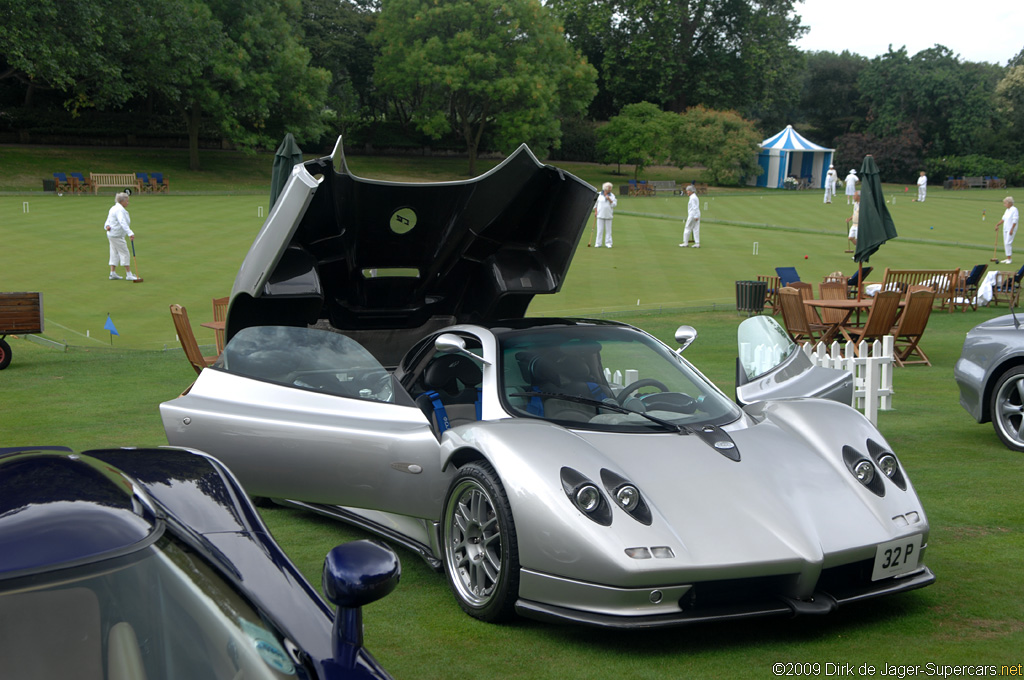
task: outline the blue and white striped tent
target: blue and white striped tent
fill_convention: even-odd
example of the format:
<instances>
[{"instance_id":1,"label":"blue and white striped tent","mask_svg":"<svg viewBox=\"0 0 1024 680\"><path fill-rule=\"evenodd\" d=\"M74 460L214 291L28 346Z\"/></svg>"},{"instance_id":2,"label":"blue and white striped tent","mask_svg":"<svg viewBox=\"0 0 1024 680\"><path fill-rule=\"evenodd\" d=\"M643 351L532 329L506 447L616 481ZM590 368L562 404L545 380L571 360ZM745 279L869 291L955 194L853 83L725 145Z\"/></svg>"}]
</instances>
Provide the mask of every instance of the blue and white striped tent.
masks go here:
<instances>
[{"instance_id":1,"label":"blue and white striped tent","mask_svg":"<svg viewBox=\"0 0 1024 680\"><path fill-rule=\"evenodd\" d=\"M808 179L812 187L823 188L825 176L832 161L834 150L814 144L795 131L790 124L785 129L762 142L757 161L764 171L757 177L748 179L748 185L773 188L783 188L786 176L792 176L798 179Z\"/></svg>"}]
</instances>

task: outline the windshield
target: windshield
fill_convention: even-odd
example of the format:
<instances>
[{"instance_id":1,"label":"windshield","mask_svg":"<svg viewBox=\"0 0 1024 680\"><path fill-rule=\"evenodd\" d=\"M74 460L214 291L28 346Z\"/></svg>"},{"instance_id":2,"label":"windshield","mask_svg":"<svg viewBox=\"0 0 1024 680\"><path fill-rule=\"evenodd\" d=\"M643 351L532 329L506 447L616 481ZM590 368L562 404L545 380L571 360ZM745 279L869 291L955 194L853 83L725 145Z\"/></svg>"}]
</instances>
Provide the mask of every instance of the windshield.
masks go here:
<instances>
[{"instance_id":1,"label":"windshield","mask_svg":"<svg viewBox=\"0 0 1024 680\"><path fill-rule=\"evenodd\" d=\"M201 558L165 534L160 540L136 553L75 569L55 571L0 583L0 650L6 677L61 677L70 678L143 677L153 680L191 678L269 680L306 675L290 656L280 638L250 605Z\"/></svg>"},{"instance_id":2,"label":"windshield","mask_svg":"<svg viewBox=\"0 0 1024 680\"><path fill-rule=\"evenodd\" d=\"M740 414L738 408L669 348L646 334L629 327L605 325L576 325L531 329L505 334L500 337L502 393L507 408L513 415L532 417L614 431L666 431L666 423L672 426L720 425L735 420Z\"/></svg>"},{"instance_id":3,"label":"windshield","mask_svg":"<svg viewBox=\"0 0 1024 680\"><path fill-rule=\"evenodd\" d=\"M273 326L256 326L242 329L229 342L213 367L236 375L340 396L388 402L394 402L391 374L357 342L340 333L303 327Z\"/></svg>"}]
</instances>

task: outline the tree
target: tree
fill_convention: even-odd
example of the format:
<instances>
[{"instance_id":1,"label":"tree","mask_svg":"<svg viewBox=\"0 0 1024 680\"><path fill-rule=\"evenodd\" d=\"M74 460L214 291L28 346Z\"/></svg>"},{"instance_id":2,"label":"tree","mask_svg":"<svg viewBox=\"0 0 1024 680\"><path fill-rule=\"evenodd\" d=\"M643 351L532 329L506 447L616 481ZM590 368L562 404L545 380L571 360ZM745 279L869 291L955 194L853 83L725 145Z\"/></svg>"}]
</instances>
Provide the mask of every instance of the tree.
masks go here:
<instances>
[{"instance_id":1,"label":"tree","mask_svg":"<svg viewBox=\"0 0 1024 680\"><path fill-rule=\"evenodd\" d=\"M86 107L115 108L128 102L133 96L156 95L184 118L189 137L191 170L199 170L198 143L200 123L212 118L225 138L244 148L274 144L286 128L300 138L321 135L324 97L330 76L326 71L309 67L310 54L300 43L300 0L162 0L156 3L116 3L111 0L37 0L8 0L10 16L0 27L0 50L4 66L1 75L58 89L70 95L65 106L73 111Z\"/></svg>"},{"instance_id":2,"label":"tree","mask_svg":"<svg viewBox=\"0 0 1024 680\"><path fill-rule=\"evenodd\" d=\"M667 110L680 112L696 104L725 109L735 109L770 117L797 100L798 74L803 57L792 44L805 30L794 10L794 0L550 0L548 5L562 17L571 40L600 71L600 90L590 114L604 119L626 104L647 100Z\"/></svg>"},{"instance_id":3,"label":"tree","mask_svg":"<svg viewBox=\"0 0 1024 680\"><path fill-rule=\"evenodd\" d=\"M884 182L914 182L924 165L923 152L925 146L917 129L910 123L905 123L883 138L870 132L860 133L849 133L836 139L836 164L841 167L859 168L865 156L869 154L873 155Z\"/></svg>"},{"instance_id":4,"label":"tree","mask_svg":"<svg viewBox=\"0 0 1024 680\"><path fill-rule=\"evenodd\" d=\"M994 89L1003 69L992 64L964 62L947 48L937 45L910 57L904 47L872 59L858 79L858 85L868 110L867 131L880 138L894 135L907 125L913 126L919 133L926 146L925 151L938 155L975 153L983 146L988 130L995 124Z\"/></svg>"},{"instance_id":5,"label":"tree","mask_svg":"<svg viewBox=\"0 0 1024 680\"><path fill-rule=\"evenodd\" d=\"M375 103L372 78L373 62L377 52L370 42L370 34L375 23L376 11L369 0L303 0L302 28L304 35L303 43L311 52L311 66L324 69L333 75L333 79L327 94L327 102L332 109L339 111L343 120L354 120L373 108Z\"/></svg>"},{"instance_id":6,"label":"tree","mask_svg":"<svg viewBox=\"0 0 1024 680\"><path fill-rule=\"evenodd\" d=\"M133 6L133 25L139 27L135 41L161 39L135 49L144 56L147 89L161 96L185 121L189 134L190 169L199 170L198 140L202 121L212 120L226 139L243 149L274 145L287 130L300 140L319 137L324 129L324 104L330 73L310 66L310 52L300 44L300 0L163 0L159 3Z\"/></svg>"},{"instance_id":7,"label":"tree","mask_svg":"<svg viewBox=\"0 0 1024 680\"><path fill-rule=\"evenodd\" d=\"M31 107L34 90L42 88L66 91L73 100L75 91L92 104L102 105L124 103L133 92L130 82L126 81L122 65L126 57L122 23L116 19L124 6L111 0L86 0L71 2L56 0L5 0L0 23L0 81L15 80L26 86L25 105Z\"/></svg>"},{"instance_id":8,"label":"tree","mask_svg":"<svg viewBox=\"0 0 1024 680\"><path fill-rule=\"evenodd\" d=\"M619 115L612 117L609 122L598 130L598 149L602 152L606 162L634 164L634 180L648 166L665 161L670 154L669 143L678 117L673 114L664 112L655 105L647 101L624 106Z\"/></svg>"},{"instance_id":9,"label":"tree","mask_svg":"<svg viewBox=\"0 0 1024 680\"><path fill-rule=\"evenodd\" d=\"M801 82L800 119L814 127L814 131L824 144L831 146L836 138L853 130L867 118L867 108L861 101L861 93L858 87L858 77L868 64L868 59L859 55L844 51L840 54L829 52L814 52L806 55L806 66Z\"/></svg>"},{"instance_id":10,"label":"tree","mask_svg":"<svg viewBox=\"0 0 1024 680\"><path fill-rule=\"evenodd\" d=\"M1019 150L1024 142L1024 65L1009 66L1004 76L997 85L995 90L996 106L1007 131L1007 137L1012 143L1013 151Z\"/></svg>"},{"instance_id":11,"label":"tree","mask_svg":"<svg viewBox=\"0 0 1024 680\"><path fill-rule=\"evenodd\" d=\"M595 71L566 41L552 14L537 0L450 0L428 3L417 0L388 0L379 14L372 38L381 51L375 62L375 82L383 92L399 101L416 101L420 105L405 110L417 128L436 139L451 129L464 140L469 157L469 174L476 174L477 156L485 129L501 152L509 152L522 141L541 147L558 146L560 131L558 116L584 111L595 93Z\"/></svg>"},{"instance_id":12,"label":"tree","mask_svg":"<svg viewBox=\"0 0 1024 680\"><path fill-rule=\"evenodd\" d=\"M696 105L679 116L672 147L672 161L680 167L697 164L704 166L712 182L719 185L738 184L743 177L758 176L762 171L757 161L757 154L762 138L752 122L744 119L733 111L719 111Z\"/></svg>"}]
</instances>

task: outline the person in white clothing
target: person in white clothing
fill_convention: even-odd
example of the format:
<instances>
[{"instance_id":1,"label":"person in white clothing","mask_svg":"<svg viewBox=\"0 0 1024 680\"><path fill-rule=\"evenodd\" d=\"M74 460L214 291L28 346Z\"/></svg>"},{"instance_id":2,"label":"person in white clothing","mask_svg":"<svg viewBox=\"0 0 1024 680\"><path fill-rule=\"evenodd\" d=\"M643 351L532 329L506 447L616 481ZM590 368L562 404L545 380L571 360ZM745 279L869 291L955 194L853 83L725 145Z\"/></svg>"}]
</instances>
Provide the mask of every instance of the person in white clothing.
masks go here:
<instances>
[{"instance_id":1,"label":"person in white clothing","mask_svg":"<svg viewBox=\"0 0 1024 680\"><path fill-rule=\"evenodd\" d=\"M927 181L927 177L925 171L921 171L917 183L917 195L916 202L924 202L926 197Z\"/></svg>"},{"instance_id":2,"label":"person in white clothing","mask_svg":"<svg viewBox=\"0 0 1024 680\"><path fill-rule=\"evenodd\" d=\"M1001 220L994 226L997 231L1001 225L1003 230L1005 259L1000 262L1003 264L1008 264L1012 263L1012 246L1017 228L1019 223L1019 215L1018 210L1015 206L1013 197L1008 196L1003 199L1005 211Z\"/></svg>"},{"instance_id":3,"label":"person in white clothing","mask_svg":"<svg viewBox=\"0 0 1024 680\"><path fill-rule=\"evenodd\" d=\"M860 192L856 191L854 194L853 212L850 218L847 219L847 222L850 226L848 233L849 249L844 252L854 253L856 250L859 220L860 196Z\"/></svg>"},{"instance_id":4,"label":"person in white clothing","mask_svg":"<svg viewBox=\"0 0 1024 680\"><path fill-rule=\"evenodd\" d=\"M849 205L854 203L854 197L856 190L856 184L859 180L855 169L851 169L848 175L845 179L845 193L847 200L847 204Z\"/></svg>"},{"instance_id":5,"label":"person in white clothing","mask_svg":"<svg viewBox=\"0 0 1024 680\"><path fill-rule=\"evenodd\" d=\"M833 166L831 164L826 175L825 182L825 186L824 203L829 204L832 202L832 198L835 194L836 189L836 185L838 181L838 175Z\"/></svg>"},{"instance_id":6,"label":"person in white clothing","mask_svg":"<svg viewBox=\"0 0 1024 680\"><path fill-rule=\"evenodd\" d=\"M693 185L686 186L686 192L688 196L687 219L684 229L683 242L678 245L681 247L688 247L691 233L694 239L693 248L700 248L700 219L701 215L698 198Z\"/></svg>"},{"instance_id":7,"label":"person in white clothing","mask_svg":"<svg viewBox=\"0 0 1024 680\"><path fill-rule=\"evenodd\" d=\"M603 245L608 248L612 248L613 243L612 236L612 229L613 211L617 204L617 199L612 191L613 185L609 182L602 184L602 191L598 196L594 211L596 222L596 237L595 248Z\"/></svg>"},{"instance_id":8,"label":"person in white clothing","mask_svg":"<svg viewBox=\"0 0 1024 680\"><path fill-rule=\"evenodd\" d=\"M115 203L110 209L104 225L109 245L109 280L119 280L126 279L132 282L138 278L131 272L129 252L126 239L133 241L135 236L130 227L130 216L127 209L130 197L127 192L118 192L115 197ZM116 272L116 266L119 264L125 268L125 277L119 276Z\"/></svg>"}]
</instances>

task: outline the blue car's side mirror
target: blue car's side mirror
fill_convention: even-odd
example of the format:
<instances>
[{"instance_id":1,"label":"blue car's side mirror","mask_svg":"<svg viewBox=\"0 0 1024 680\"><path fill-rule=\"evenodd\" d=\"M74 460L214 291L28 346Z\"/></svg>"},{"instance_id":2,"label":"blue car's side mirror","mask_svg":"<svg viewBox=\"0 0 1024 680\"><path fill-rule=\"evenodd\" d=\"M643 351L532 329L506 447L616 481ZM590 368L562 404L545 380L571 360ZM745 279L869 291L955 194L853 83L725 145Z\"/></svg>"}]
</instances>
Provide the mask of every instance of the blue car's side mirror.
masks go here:
<instances>
[{"instance_id":1,"label":"blue car's side mirror","mask_svg":"<svg viewBox=\"0 0 1024 680\"><path fill-rule=\"evenodd\" d=\"M322 578L323 591L328 600L338 607L333 630L333 649L335 660L343 664L363 644L363 632L361 607L382 598L392 592L399 582L401 574L401 563L393 550L381 543L369 540L360 540L337 546L330 551L325 559Z\"/></svg>"}]
</instances>

